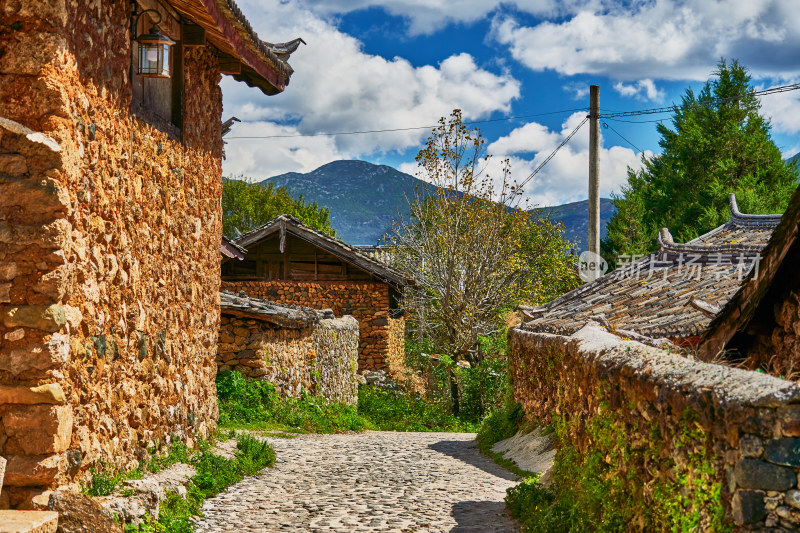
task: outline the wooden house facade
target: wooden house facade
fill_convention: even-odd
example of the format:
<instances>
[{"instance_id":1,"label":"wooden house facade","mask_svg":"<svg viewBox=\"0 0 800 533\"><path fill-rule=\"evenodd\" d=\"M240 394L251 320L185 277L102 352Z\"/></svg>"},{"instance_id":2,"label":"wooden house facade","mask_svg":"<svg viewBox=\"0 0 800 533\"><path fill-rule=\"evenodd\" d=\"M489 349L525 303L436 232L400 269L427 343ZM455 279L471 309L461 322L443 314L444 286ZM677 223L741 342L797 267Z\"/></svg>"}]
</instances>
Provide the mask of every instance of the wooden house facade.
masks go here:
<instances>
[{"instance_id":1,"label":"wooden house facade","mask_svg":"<svg viewBox=\"0 0 800 533\"><path fill-rule=\"evenodd\" d=\"M240 261L228 260L222 266L223 288L235 292L243 291L250 297L260 298L283 304L306 306L318 309L332 309L336 316L351 315L358 320L361 327L359 349L359 370L387 369L403 363L405 321L402 306L402 291L409 281L406 276L382 262L335 238L306 226L290 215L281 215L263 226L234 239L235 244L247 250L244 259Z\"/></svg>"}]
</instances>

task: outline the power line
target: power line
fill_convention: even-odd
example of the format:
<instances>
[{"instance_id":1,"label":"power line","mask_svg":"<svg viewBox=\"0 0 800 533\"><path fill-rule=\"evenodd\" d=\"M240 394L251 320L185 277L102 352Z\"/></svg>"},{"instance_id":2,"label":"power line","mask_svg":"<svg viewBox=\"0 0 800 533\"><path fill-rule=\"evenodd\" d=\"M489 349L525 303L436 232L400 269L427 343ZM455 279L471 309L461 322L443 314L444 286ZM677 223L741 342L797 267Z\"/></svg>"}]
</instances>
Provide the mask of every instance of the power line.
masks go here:
<instances>
[{"instance_id":1,"label":"power line","mask_svg":"<svg viewBox=\"0 0 800 533\"><path fill-rule=\"evenodd\" d=\"M600 118L607 118L636 116L652 114L670 113L674 112L677 106L673 104L672 106L632 111L627 111L604 114L600 114ZM800 89L800 83L773 87L758 91L751 92L751 96L763 96L792 91ZM738 100L747 95L740 95L732 97L711 99L708 103L694 103L695 106L709 107L730 101Z\"/></svg>"},{"instance_id":2,"label":"power line","mask_svg":"<svg viewBox=\"0 0 800 533\"><path fill-rule=\"evenodd\" d=\"M609 118L605 119L617 122L637 124L654 123L661 123L667 120L671 120L668 118L664 118L652 120L643 120L639 121L635 120L628 120L616 118Z\"/></svg>"},{"instance_id":3,"label":"power line","mask_svg":"<svg viewBox=\"0 0 800 533\"><path fill-rule=\"evenodd\" d=\"M349 135L409 131L427 129L432 129L439 126L435 125L433 126L419 126L411 127L368 130L333 132L324 132L309 134L294 134L280 135L258 136L237 136L225 137L225 140L240 139L261 139L329 136ZM588 110L588 108L584 107L563 110L523 115L501 117L493 119L465 122L464 125L471 125L491 123L519 119L524 119L552 115L569 113Z\"/></svg>"},{"instance_id":4,"label":"power line","mask_svg":"<svg viewBox=\"0 0 800 533\"><path fill-rule=\"evenodd\" d=\"M333 132L323 132L308 134L298 134L255 136L237 136L225 137L226 140L253 139L294 138L326 136L333 136L384 133L432 129L439 125L429 125L412 127ZM666 119L661 119L649 121L626 121L619 118L654 114L671 113L678 107L674 105L664 107L630 111L618 111L601 114L600 118L622 122L638 123L659 122ZM500 117L493 119L465 122L464 125L472 125L483 124L520 119L524 119L589 110L585 107L577 108L523 115ZM800 89L800 83L769 88L753 92L752 96L763 96L796 90ZM700 105L708 107L729 101L738 100L741 96L713 99L705 104L696 103L695 105Z\"/></svg>"},{"instance_id":5,"label":"power line","mask_svg":"<svg viewBox=\"0 0 800 533\"><path fill-rule=\"evenodd\" d=\"M530 175L517 186L517 190L521 190L556 154L578 131L589 119L591 117L586 116L578 125L553 151L544 161L538 165Z\"/></svg>"},{"instance_id":6,"label":"power line","mask_svg":"<svg viewBox=\"0 0 800 533\"><path fill-rule=\"evenodd\" d=\"M612 131L630 145L636 150L641 153L644 151L640 149L635 145L616 130L606 122L604 121L603 120L602 124L604 128L609 129Z\"/></svg>"}]
</instances>

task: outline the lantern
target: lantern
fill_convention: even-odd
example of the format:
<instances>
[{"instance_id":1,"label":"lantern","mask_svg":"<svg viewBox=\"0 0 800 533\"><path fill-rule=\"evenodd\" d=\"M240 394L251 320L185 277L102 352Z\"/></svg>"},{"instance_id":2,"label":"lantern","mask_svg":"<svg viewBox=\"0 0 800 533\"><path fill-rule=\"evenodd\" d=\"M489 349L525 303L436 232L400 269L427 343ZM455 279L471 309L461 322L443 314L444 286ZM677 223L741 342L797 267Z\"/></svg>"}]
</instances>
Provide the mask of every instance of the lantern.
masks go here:
<instances>
[{"instance_id":1,"label":"lantern","mask_svg":"<svg viewBox=\"0 0 800 533\"><path fill-rule=\"evenodd\" d=\"M157 15L158 19L151 28L149 33L140 35L134 38L138 45L137 74L142 77L161 78L170 78L170 49L176 42L160 32L157 26L161 21L161 15L158 11L151 9L138 14L134 12L133 32L135 36L139 18L146 13L152 12Z\"/></svg>"}]
</instances>

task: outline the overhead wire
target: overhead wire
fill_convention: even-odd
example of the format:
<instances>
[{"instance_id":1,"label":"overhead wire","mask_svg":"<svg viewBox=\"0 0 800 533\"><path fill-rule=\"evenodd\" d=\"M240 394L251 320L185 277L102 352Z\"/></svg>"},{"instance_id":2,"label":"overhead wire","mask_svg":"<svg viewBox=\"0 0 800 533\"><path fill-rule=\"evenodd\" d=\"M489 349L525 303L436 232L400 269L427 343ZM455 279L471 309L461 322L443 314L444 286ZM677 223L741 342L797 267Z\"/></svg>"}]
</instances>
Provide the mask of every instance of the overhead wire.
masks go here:
<instances>
[{"instance_id":1,"label":"overhead wire","mask_svg":"<svg viewBox=\"0 0 800 533\"><path fill-rule=\"evenodd\" d=\"M556 154L580 129L590 118L588 114L572 131L569 135L565 137L562 141L550 154L546 159L539 164L529 176L518 185L516 187L517 191L521 190Z\"/></svg>"},{"instance_id":2,"label":"overhead wire","mask_svg":"<svg viewBox=\"0 0 800 533\"><path fill-rule=\"evenodd\" d=\"M409 131L425 129L432 129L438 126L418 126L412 127L336 132L323 132L311 134L272 135L266 136L238 136L226 137L226 140L241 139L265 139L349 135ZM673 113L679 106L673 104L672 106L630 111L619 111L599 114L598 118L617 122L636 123L644 123L661 122L669 119L644 120L640 121L626 120L619 117L629 117L667 113ZM536 176L553 158L560 149L568 143L571 139L589 119L588 114L537 167L520 184L516 186L516 190L520 190ZM577 108L532 114L502 117L477 121L464 122L465 125L472 125L569 113L581 111L589 111L587 107ZM752 96L762 96L792 91L800 89L800 83L769 88L751 93ZM730 101L738 100L742 96L716 98L706 102L693 104L698 106L709 107ZM604 121L603 127L611 130L640 153L644 152Z\"/></svg>"},{"instance_id":3,"label":"overhead wire","mask_svg":"<svg viewBox=\"0 0 800 533\"><path fill-rule=\"evenodd\" d=\"M636 116L652 114L671 113L681 106L673 104L672 106L631 111L613 112L600 115L600 118L610 118ZM800 83L773 87L758 91L754 91L749 95L756 96L763 96L792 91L800 89ZM743 97L737 94L737 96L722 98L714 98L705 103L696 102L694 105L702 107L709 107L731 101L739 100Z\"/></svg>"},{"instance_id":4,"label":"overhead wire","mask_svg":"<svg viewBox=\"0 0 800 533\"><path fill-rule=\"evenodd\" d=\"M225 137L226 140L239 139L260 139L328 136L350 135L374 133L382 133L431 129L439 125L429 126L418 126L410 127L367 130L332 132L323 132L308 134L293 134L279 135L257 136L235 136ZM531 114L500 117L497 118L465 122L463 124L468 126L505 121L530 118L583 111L588 111L588 108L584 107L554 111Z\"/></svg>"},{"instance_id":5,"label":"overhead wire","mask_svg":"<svg viewBox=\"0 0 800 533\"><path fill-rule=\"evenodd\" d=\"M605 121L603 120L602 125L605 129L609 129L635 149L637 151L641 153L644 151L640 149Z\"/></svg>"}]
</instances>

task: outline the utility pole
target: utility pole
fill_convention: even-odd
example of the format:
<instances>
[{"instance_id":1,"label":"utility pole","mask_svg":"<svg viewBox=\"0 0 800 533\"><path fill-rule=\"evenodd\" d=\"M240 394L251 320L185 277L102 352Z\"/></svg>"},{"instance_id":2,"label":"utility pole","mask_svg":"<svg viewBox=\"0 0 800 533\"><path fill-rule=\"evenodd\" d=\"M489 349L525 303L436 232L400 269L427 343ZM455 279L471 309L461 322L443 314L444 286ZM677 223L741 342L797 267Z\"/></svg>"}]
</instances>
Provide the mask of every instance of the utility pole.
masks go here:
<instances>
[{"instance_id":1,"label":"utility pole","mask_svg":"<svg viewBox=\"0 0 800 533\"><path fill-rule=\"evenodd\" d=\"M600 210L599 187L599 144L600 140L599 121L599 85L590 85L590 122L589 165L589 203L588 210L589 214L588 227L588 250L599 256L600 250ZM600 275L595 271L596 275Z\"/></svg>"}]
</instances>

